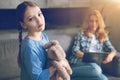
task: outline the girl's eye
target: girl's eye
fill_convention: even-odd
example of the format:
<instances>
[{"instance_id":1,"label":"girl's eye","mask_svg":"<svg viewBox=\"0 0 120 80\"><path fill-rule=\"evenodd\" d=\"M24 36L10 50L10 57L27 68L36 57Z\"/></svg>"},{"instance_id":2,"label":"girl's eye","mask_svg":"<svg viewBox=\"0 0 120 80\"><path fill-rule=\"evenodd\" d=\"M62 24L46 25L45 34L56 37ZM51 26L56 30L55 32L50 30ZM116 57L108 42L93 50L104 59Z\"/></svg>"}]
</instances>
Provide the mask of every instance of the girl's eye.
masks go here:
<instances>
[{"instance_id":1,"label":"girl's eye","mask_svg":"<svg viewBox=\"0 0 120 80\"><path fill-rule=\"evenodd\" d=\"M41 16L39 12L38 16Z\"/></svg>"},{"instance_id":2,"label":"girl's eye","mask_svg":"<svg viewBox=\"0 0 120 80\"><path fill-rule=\"evenodd\" d=\"M38 16L40 17L42 14L43 13L39 13Z\"/></svg>"},{"instance_id":3,"label":"girl's eye","mask_svg":"<svg viewBox=\"0 0 120 80\"><path fill-rule=\"evenodd\" d=\"M28 22L29 21L33 21L33 18L29 18Z\"/></svg>"}]
</instances>

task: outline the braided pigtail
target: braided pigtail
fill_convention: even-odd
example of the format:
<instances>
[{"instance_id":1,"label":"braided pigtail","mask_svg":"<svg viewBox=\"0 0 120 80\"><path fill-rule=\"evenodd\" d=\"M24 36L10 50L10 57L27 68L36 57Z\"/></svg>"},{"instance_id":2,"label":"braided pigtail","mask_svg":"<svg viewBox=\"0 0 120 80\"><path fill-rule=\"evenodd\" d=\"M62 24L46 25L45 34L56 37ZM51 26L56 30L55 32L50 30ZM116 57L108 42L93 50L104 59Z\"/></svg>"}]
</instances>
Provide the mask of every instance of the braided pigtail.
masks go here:
<instances>
[{"instance_id":1,"label":"braided pigtail","mask_svg":"<svg viewBox=\"0 0 120 80\"><path fill-rule=\"evenodd\" d=\"M21 48L22 38L22 27L20 26L18 30L19 32L19 47L18 60L18 64L20 68L21 66L21 54L20 56L21 52Z\"/></svg>"}]
</instances>

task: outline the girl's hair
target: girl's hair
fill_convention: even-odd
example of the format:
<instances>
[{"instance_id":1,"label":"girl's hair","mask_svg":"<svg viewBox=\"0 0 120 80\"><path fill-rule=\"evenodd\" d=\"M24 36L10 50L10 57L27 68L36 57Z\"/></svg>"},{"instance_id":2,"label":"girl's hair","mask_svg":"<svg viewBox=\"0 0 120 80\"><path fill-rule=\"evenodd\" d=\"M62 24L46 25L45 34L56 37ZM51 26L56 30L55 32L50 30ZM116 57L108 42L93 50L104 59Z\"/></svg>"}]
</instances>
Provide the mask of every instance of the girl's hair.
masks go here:
<instances>
[{"instance_id":1,"label":"girl's hair","mask_svg":"<svg viewBox=\"0 0 120 80\"><path fill-rule=\"evenodd\" d=\"M21 3L17 6L16 11L16 16L18 24L19 36L19 48L18 61L18 65L21 66L21 56L20 58L21 49L22 35L22 25L21 27L20 22L24 22L24 14L28 6L32 7L39 6L37 4L29 1L25 1Z\"/></svg>"},{"instance_id":2,"label":"girl's hair","mask_svg":"<svg viewBox=\"0 0 120 80\"><path fill-rule=\"evenodd\" d=\"M105 24L103 20L103 18L101 14L98 10L93 10L89 11L83 22L82 29L82 30L85 34L87 37L91 37L89 27L89 22L90 16L95 15L97 17L98 21L98 27L96 32L95 33L96 37L98 38L101 43L105 41L105 40L108 35L108 33L105 29Z\"/></svg>"}]
</instances>

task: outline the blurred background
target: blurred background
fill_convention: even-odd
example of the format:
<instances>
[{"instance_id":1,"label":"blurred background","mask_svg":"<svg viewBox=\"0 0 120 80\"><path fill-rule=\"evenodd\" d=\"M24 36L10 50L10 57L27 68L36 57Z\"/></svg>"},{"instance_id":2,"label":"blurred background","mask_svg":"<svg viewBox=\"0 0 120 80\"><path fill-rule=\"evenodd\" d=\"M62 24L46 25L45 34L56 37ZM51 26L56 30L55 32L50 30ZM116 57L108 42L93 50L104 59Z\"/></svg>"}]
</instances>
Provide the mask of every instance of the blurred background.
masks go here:
<instances>
[{"instance_id":1,"label":"blurred background","mask_svg":"<svg viewBox=\"0 0 120 80\"><path fill-rule=\"evenodd\" d=\"M80 27L82 23L85 13L90 9L99 9L102 14L105 21L106 26L110 33L110 39L112 43L119 52L120 50L120 36L119 38L120 32L120 0L28 0L31 1L36 2L41 8L45 17L46 23L46 29L51 29L67 27L67 28ZM0 0L0 31L9 30L17 29L15 17L15 10L16 6L24 0Z\"/></svg>"}]
</instances>

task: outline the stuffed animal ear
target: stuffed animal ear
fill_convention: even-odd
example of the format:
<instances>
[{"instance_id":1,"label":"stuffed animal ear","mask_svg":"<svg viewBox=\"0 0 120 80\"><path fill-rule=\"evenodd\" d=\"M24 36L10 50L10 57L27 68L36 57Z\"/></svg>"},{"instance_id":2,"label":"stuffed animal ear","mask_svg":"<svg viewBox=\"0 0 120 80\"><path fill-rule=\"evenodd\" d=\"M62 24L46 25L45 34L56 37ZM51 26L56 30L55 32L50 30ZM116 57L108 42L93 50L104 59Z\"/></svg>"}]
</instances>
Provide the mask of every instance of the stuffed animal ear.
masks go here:
<instances>
[{"instance_id":1,"label":"stuffed animal ear","mask_svg":"<svg viewBox=\"0 0 120 80\"><path fill-rule=\"evenodd\" d=\"M47 54L48 57L53 60L58 60L58 61L62 59L64 57L62 55L56 47L57 46L53 46L49 48Z\"/></svg>"},{"instance_id":2,"label":"stuffed animal ear","mask_svg":"<svg viewBox=\"0 0 120 80\"><path fill-rule=\"evenodd\" d=\"M64 59L65 59L66 55L64 51L61 47L61 46L57 44L58 45L51 46L48 50L47 54L50 59L59 60L57 61Z\"/></svg>"},{"instance_id":3,"label":"stuffed animal ear","mask_svg":"<svg viewBox=\"0 0 120 80\"><path fill-rule=\"evenodd\" d=\"M54 46L55 45L60 43L56 40L51 40L51 42Z\"/></svg>"},{"instance_id":4,"label":"stuffed animal ear","mask_svg":"<svg viewBox=\"0 0 120 80\"><path fill-rule=\"evenodd\" d=\"M54 45L58 44L60 43L56 40L51 40L51 41L47 43L43 46L46 50L47 49L53 46Z\"/></svg>"},{"instance_id":5,"label":"stuffed animal ear","mask_svg":"<svg viewBox=\"0 0 120 80\"><path fill-rule=\"evenodd\" d=\"M49 43L46 43L43 47L46 49L50 48L53 44L52 42L47 42Z\"/></svg>"}]
</instances>

